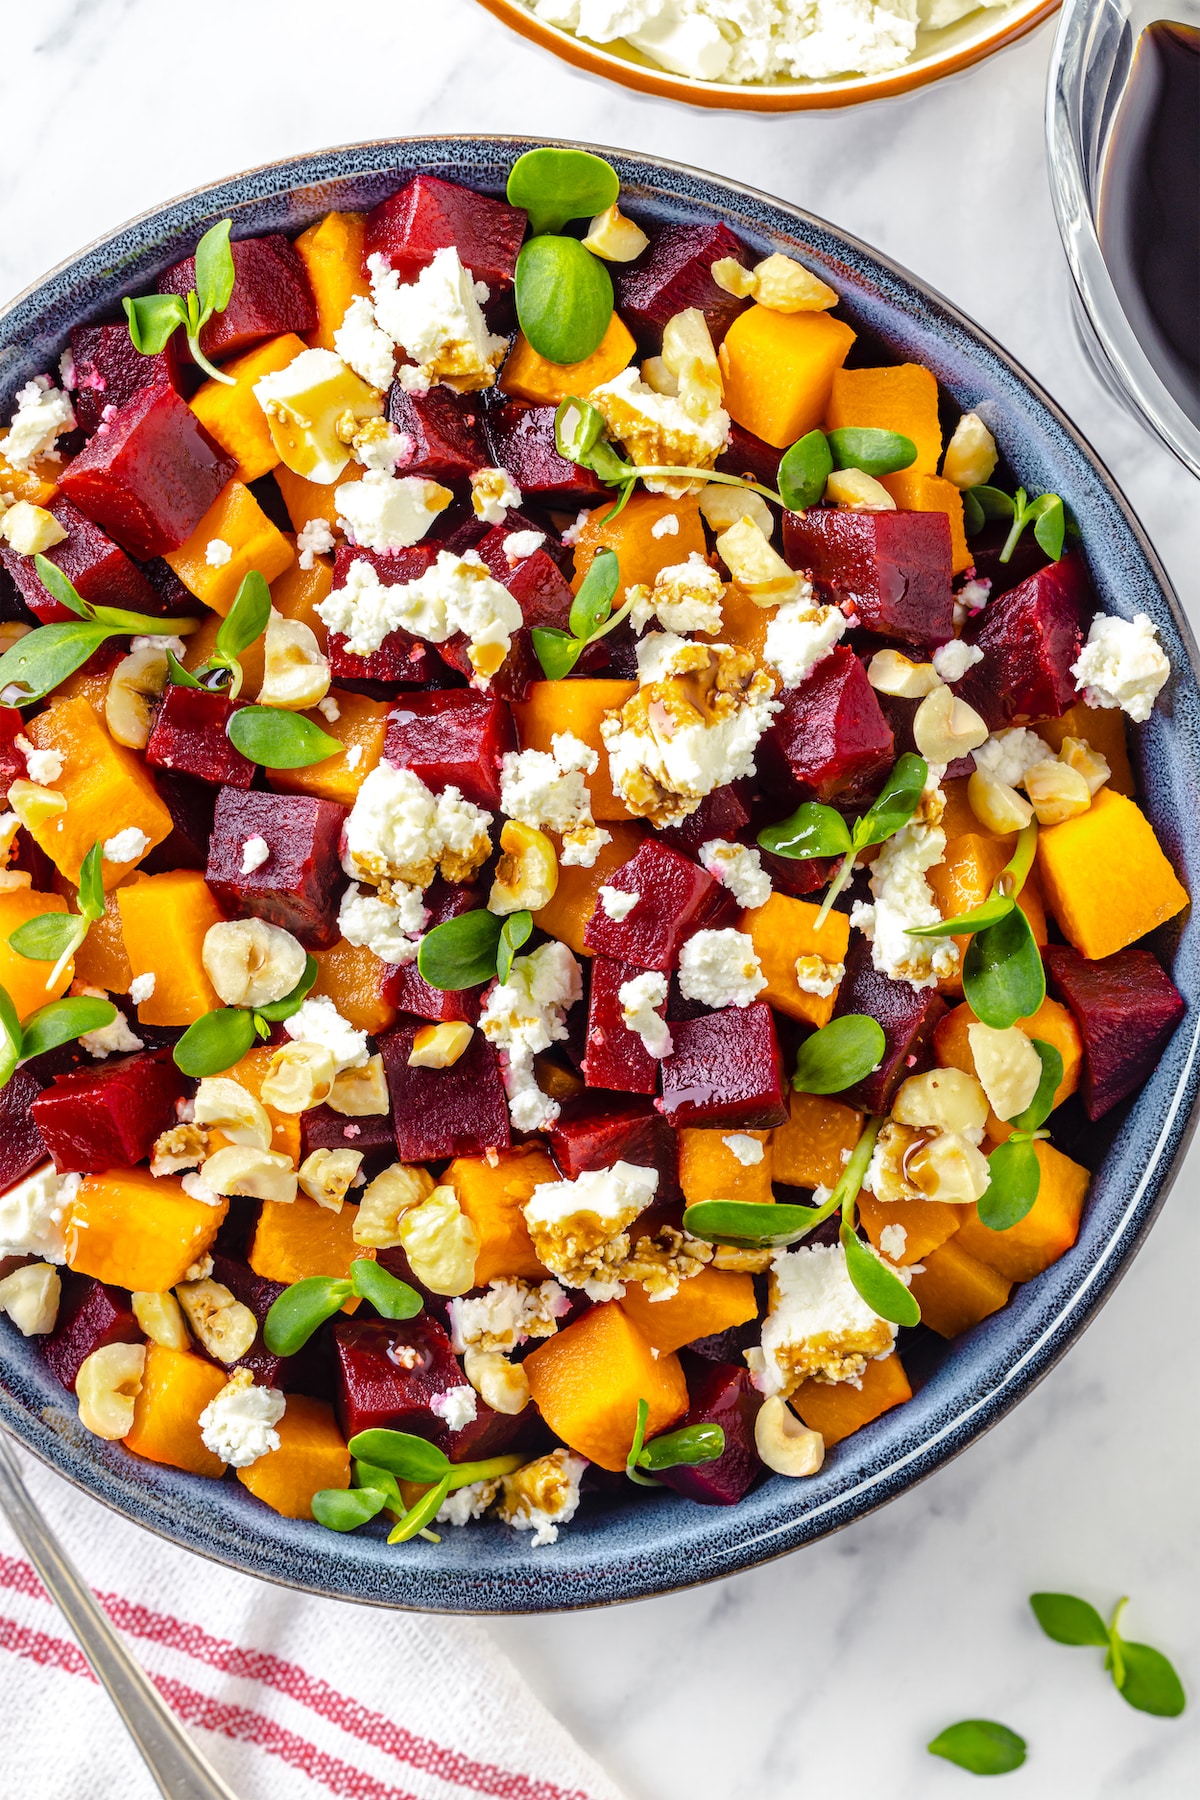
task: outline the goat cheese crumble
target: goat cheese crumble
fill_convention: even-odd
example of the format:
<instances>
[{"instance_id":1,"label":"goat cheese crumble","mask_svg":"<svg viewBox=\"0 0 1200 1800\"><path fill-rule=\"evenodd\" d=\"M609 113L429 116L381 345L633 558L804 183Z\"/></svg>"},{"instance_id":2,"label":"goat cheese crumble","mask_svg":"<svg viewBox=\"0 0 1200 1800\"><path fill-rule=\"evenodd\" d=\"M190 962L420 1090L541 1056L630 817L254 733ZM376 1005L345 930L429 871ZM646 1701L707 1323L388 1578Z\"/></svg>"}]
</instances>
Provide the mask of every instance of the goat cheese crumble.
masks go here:
<instances>
[{"instance_id":1,"label":"goat cheese crumble","mask_svg":"<svg viewBox=\"0 0 1200 1800\"><path fill-rule=\"evenodd\" d=\"M641 898L640 893L617 888L603 883L596 892L603 911L607 917L617 922L621 922L628 917Z\"/></svg>"},{"instance_id":2,"label":"goat cheese crumble","mask_svg":"<svg viewBox=\"0 0 1200 1800\"><path fill-rule=\"evenodd\" d=\"M150 999L155 991L156 983L156 975L152 970L134 978L131 983L129 990L129 998L134 1004L139 1005Z\"/></svg>"},{"instance_id":3,"label":"goat cheese crumble","mask_svg":"<svg viewBox=\"0 0 1200 1800\"><path fill-rule=\"evenodd\" d=\"M0 444L0 453L12 467L25 471L36 458L59 462L60 454L55 447L58 436L75 428L76 421L72 406L66 394L54 388L47 376L39 375L23 386L17 394L17 406L7 435Z\"/></svg>"},{"instance_id":4,"label":"goat cheese crumble","mask_svg":"<svg viewBox=\"0 0 1200 1800\"><path fill-rule=\"evenodd\" d=\"M308 571L314 569L316 556L328 554L335 548L335 537L329 522L323 517L311 518L303 525L296 539L299 568Z\"/></svg>"},{"instance_id":5,"label":"goat cheese crumble","mask_svg":"<svg viewBox=\"0 0 1200 1800\"><path fill-rule=\"evenodd\" d=\"M976 768L990 774L997 780L1015 788L1020 788L1029 769L1047 758L1049 753L1045 742L1034 732L1024 727L1013 727L992 734L985 743L972 753Z\"/></svg>"},{"instance_id":6,"label":"goat cheese crumble","mask_svg":"<svg viewBox=\"0 0 1200 1800\"><path fill-rule=\"evenodd\" d=\"M367 775L343 828L341 852L343 870L355 880L377 886L386 881L424 890L439 870L447 880L466 881L490 854L491 814L464 799L453 785L436 797L413 772L384 761Z\"/></svg>"},{"instance_id":7,"label":"goat cheese crumble","mask_svg":"<svg viewBox=\"0 0 1200 1800\"><path fill-rule=\"evenodd\" d=\"M371 300L365 296L356 296L348 306L341 325L334 333L334 348L343 361L371 387L385 392L393 380L395 360L395 347L391 338L377 323Z\"/></svg>"},{"instance_id":8,"label":"goat cheese crumble","mask_svg":"<svg viewBox=\"0 0 1200 1800\"><path fill-rule=\"evenodd\" d=\"M286 1411L286 1396L277 1389L256 1385L249 1369L239 1368L198 1417L204 1446L232 1468L248 1467L263 1456L280 1448L280 1434L274 1429Z\"/></svg>"},{"instance_id":9,"label":"goat cheese crumble","mask_svg":"<svg viewBox=\"0 0 1200 1800\"><path fill-rule=\"evenodd\" d=\"M752 1167L762 1163L765 1153L763 1143L757 1138L745 1133L734 1133L723 1136L722 1142L738 1162L744 1167Z\"/></svg>"},{"instance_id":10,"label":"goat cheese crumble","mask_svg":"<svg viewBox=\"0 0 1200 1800\"><path fill-rule=\"evenodd\" d=\"M454 247L441 247L413 283L403 284L380 254L368 258L376 323L416 363L419 379L426 383L443 382L462 393L492 386L497 368L508 349L508 339L490 334L480 306L489 294L485 284L474 282Z\"/></svg>"},{"instance_id":11,"label":"goat cheese crumble","mask_svg":"<svg viewBox=\"0 0 1200 1800\"><path fill-rule=\"evenodd\" d=\"M41 1260L61 1264L66 1260L67 1246L63 1226L64 1213L81 1185L82 1177L77 1174L60 1176L51 1163L47 1163L0 1196L0 1257L30 1255Z\"/></svg>"},{"instance_id":12,"label":"goat cheese crumble","mask_svg":"<svg viewBox=\"0 0 1200 1800\"><path fill-rule=\"evenodd\" d=\"M560 833L562 841L561 865L593 867L602 846L611 841L611 834L595 824L585 777L597 771L598 753L568 731L552 735L550 752L532 749L504 754L501 770L501 808L508 817L533 828Z\"/></svg>"},{"instance_id":13,"label":"goat cheese crumble","mask_svg":"<svg viewBox=\"0 0 1200 1800\"><path fill-rule=\"evenodd\" d=\"M848 621L837 607L815 604L810 594L782 603L768 625L763 652L765 660L778 672L785 687L798 687L835 647L848 628Z\"/></svg>"},{"instance_id":14,"label":"goat cheese crumble","mask_svg":"<svg viewBox=\"0 0 1200 1800\"><path fill-rule=\"evenodd\" d=\"M265 838L260 835L254 835L244 841L242 847L241 872L244 876L251 874L264 864L270 857L270 848Z\"/></svg>"},{"instance_id":15,"label":"goat cheese crumble","mask_svg":"<svg viewBox=\"0 0 1200 1800\"><path fill-rule=\"evenodd\" d=\"M522 500L522 493L505 469L497 467L485 467L471 473L472 506L476 516L486 523L497 525L502 524L508 511L520 507Z\"/></svg>"},{"instance_id":16,"label":"goat cheese crumble","mask_svg":"<svg viewBox=\"0 0 1200 1800\"><path fill-rule=\"evenodd\" d=\"M117 1007L114 1019L108 1025L80 1035L79 1043L95 1060L105 1060L110 1055L137 1051L144 1048L144 1043L132 1030L123 1012ZM72 993L106 1000L110 997L103 989L76 983L72 985Z\"/></svg>"},{"instance_id":17,"label":"goat cheese crumble","mask_svg":"<svg viewBox=\"0 0 1200 1800\"><path fill-rule=\"evenodd\" d=\"M503 1055L503 1076L513 1126L520 1131L546 1130L557 1120L559 1105L541 1092L534 1071L534 1056L567 1036L566 1013L582 996L582 974L578 963L566 945L551 939L529 955L515 958L507 980L491 988L480 1016L479 1029Z\"/></svg>"},{"instance_id":18,"label":"goat cheese crumble","mask_svg":"<svg viewBox=\"0 0 1200 1800\"><path fill-rule=\"evenodd\" d=\"M501 1495L497 1509L499 1517L515 1529L532 1531L531 1548L556 1543L560 1526L569 1523L577 1511L580 1499L580 1482L587 1467L587 1461L564 1448L559 1448L501 1479Z\"/></svg>"},{"instance_id":19,"label":"goat cheese crumble","mask_svg":"<svg viewBox=\"0 0 1200 1800\"><path fill-rule=\"evenodd\" d=\"M302 1003L298 1010L283 1022L286 1034L293 1040L317 1044L327 1049L334 1059L337 1073L365 1066L369 1059L366 1032L355 1028L339 1013L333 1001L326 997L309 995Z\"/></svg>"},{"instance_id":20,"label":"goat cheese crumble","mask_svg":"<svg viewBox=\"0 0 1200 1800\"><path fill-rule=\"evenodd\" d=\"M148 834L136 826L129 826L103 842L103 859L113 864L132 863L140 859L150 847L151 840Z\"/></svg>"},{"instance_id":21,"label":"goat cheese crumble","mask_svg":"<svg viewBox=\"0 0 1200 1800\"><path fill-rule=\"evenodd\" d=\"M934 669L944 683L951 684L961 679L971 667L983 660L983 650L960 639L953 639L933 651L931 659Z\"/></svg>"},{"instance_id":22,"label":"goat cheese crumble","mask_svg":"<svg viewBox=\"0 0 1200 1800\"><path fill-rule=\"evenodd\" d=\"M415 960L419 949L419 940L429 917L419 888L398 882L389 884L385 898L374 892L367 892L353 882L341 901L338 924L342 937L351 945L368 948L383 962L393 966L403 965Z\"/></svg>"},{"instance_id":23,"label":"goat cheese crumble","mask_svg":"<svg viewBox=\"0 0 1200 1800\"><path fill-rule=\"evenodd\" d=\"M442 1419L452 1433L458 1432L477 1417L477 1395L468 1383L431 1396L429 1406L434 1415Z\"/></svg>"},{"instance_id":24,"label":"goat cheese crumble","mask_svg":"<svg viewBox=\"0 0 1200 1800\"><path fill-rule=\"evenodd\" d=\"M666 465L710 470L728 441L730 416L718 403L702 413L698 407L690 411L680 398L661 394L643 382L636 366L632 365L606 383L596 387L588 398L604 415L609 431L621 444L633 462L640 466ZM688 492L693 484L687 479L655 477L645 479L646 490L678 497Z\"/></svg>"},{"instance_id":25,"label":"goat cheese crumble","mask_svg":"<svg viewBox=\"0 0 1200 1800\"><path fill-rule=\"evenodd\" d=\"M632 601L630 620L634 630L640 633L654 620L668 632L683 634L691 632L719 633L722 623L721 601L725 590L720 576L699 553L693 551L686 562L668 566L657 573L652 587L641 583L628 591L626 598Z\"/></svg>"},{"instance_id":26,"label":"goat cheese crumble","mask_svg":"<svg viewBox=\"0 0 1200 1800\"><path fill-rule=\"evenodd\" d=\"M452 498L450 491L432 480L416 476L396 476L384 469L368 468L360 480L341 484L335 491L339 523L356 545L382 552L409 547L419 542Z\"/></svg>"},{"instance_id":27,"label":"goat cheese crumble","mask_svg":"<svg viewBox=\"0 0 1200 1800\"><path fill-rule=\"evenodd\" d=\"M361 558L350 563L345 584L318 604L317 611L328 629L344 634L350 654L366 656L378 649L391 632L398 629L438 645L460 632L468 639L470 660L478 678L486 683L497 671L510 651L512 636L524 623L520 606L508 589L494 579L476 551L467 551L462 557L441 550L432 566L411 582L383 585L374 566ZM355 492L374 478L369 474L348 491Z\"/></svg>"},{"instance_id":28,"label":"goat cheese crumble","mask_svg":"<svg viewBox=\"0 0 1200 1800\"><path fill-rule=\"evenodd\" d=\"M777 1251L773 1257L770 1284L770 1308L763 1325L760 1348L746 1353L754 1384L764 1395L783 1394L786 1399L810 1374L830 1382L859 1381L867 1360L883 1358L893 1349L897 1327L875 1314L855 1289L847 1273L845 1249L839 1244Z\"/></svg>"},{"instance_id":29,"label":"goat cheese crumble","mask_svg":"<svg viewBox=\"0 0 1200 1800\"><path fill-rule=\"evenodd\" d=\"M219 538L213 538L207 542L205 557L206 565L213 568L224 567L232 558L232 546L224 540Z\"/></svg>"},{"instance_id":30,"label":"goat cheese crumble","mask_svg":"<svg viewBox=\"0 0 1200 1800\"><path fill-rule=\"evenodd\" d=\"M455 1298L450 1301L451 1332L454 1351L461 1356L468 1348L506 1354L532 1338L542 1339L557 1332L557 1321L569 1311L572 1303L562 1287L553 1279L537 1284L516 1278L491 1281L485 1295Z\"/></svg>"},{"instance_id":31,"label":"goat cheese crumble","mask_svg":"<svg viewBox=\"0 0 1200 1800\"><path fill-rule=\"evenodd\" d=\"M698 931L685 941L680 952L678 978L682 996L716 1009L732 1006L743 1007L752 1003L767 984L752 941L748 935L733 929Z\"/></svg>"},{"instance_id":32,"label":"goat cheese crumble","mask_svg":"<svg viewBox=\"0 0 1200 1800\"><path fill-rule=\"evenodd\" d=\"M522 1209L539 1260L566 1286L583 1287L594 1301L618 1297L624 1287L610 1272L629 1255L629 1241L626 1230L652 1201L659 1183L658 1170L618 1160L611 1168L585 1172L575 1179L537 1185Z\"/></svg>"},{"instance_id":33,"label":"goat cheese crumble","mask_svg":"<svg viewBox=\"0 0 1200 1800\"><path fill-rule=\"evenodd\" d=\"M753 910L765 904L772 893L771 878L762 866L761 855L757 849L720 839L713 839L702 845L699 856L702 867L732 893L739 906L746 910Z\"/></svg>"},{"instance_id":34,"label":"goat cheese crumble","mask_svg":"<svg viewBox=\"0 0 1200 1800\"><path fill-rule=\"evenodd\" d=\"M1085 646L1071 671L1086 703L1091 707L1124 710L1135 722L1144 723L1149 717L1155 701L1171 672L1171 666L1158 641L1155 627L1146 615L1139 612L1132 621L1100 613L1094 617Z\"/></svg>"},{"instance_id":35,"label":"goat cheese crumble","mask_svg":"<svg viewBox=\"0 0 1200 1800\"><path fill-rule=\"evenodd\" d=\"M38 785L49 785L60 779L64 766L64 758L58 751L36 748L24 734L18 734L13 740L14 746L24 757L29 780Z\"/></svg>"},{"instance_id":36,"label":"goat cheese crumble","mask_svg":"<svg viewBox=\"0 0 1200 1800\"><path fill-rule=\"evenodd\" d=\"M673 1048L673 1040L668 1026L661 1014L668 998L668 981L666 976L656 971L647 971L622 983L617 993L625 1028L639 1036L646 1052L658 1061L671 1054Z\"/></svg>"},{"instance_id":37,"label":"goat cheese crumble","mask_svg":"<svg viewBox=\"0 0 1200 1800\"><path fill-rule=\"evenodd\" d=\"M530 529L511 532L503 539L502 547L505 558L510 568L514 568L521 562L534 554L545 543L545 533Z\"/></svg>"}]
</instances>

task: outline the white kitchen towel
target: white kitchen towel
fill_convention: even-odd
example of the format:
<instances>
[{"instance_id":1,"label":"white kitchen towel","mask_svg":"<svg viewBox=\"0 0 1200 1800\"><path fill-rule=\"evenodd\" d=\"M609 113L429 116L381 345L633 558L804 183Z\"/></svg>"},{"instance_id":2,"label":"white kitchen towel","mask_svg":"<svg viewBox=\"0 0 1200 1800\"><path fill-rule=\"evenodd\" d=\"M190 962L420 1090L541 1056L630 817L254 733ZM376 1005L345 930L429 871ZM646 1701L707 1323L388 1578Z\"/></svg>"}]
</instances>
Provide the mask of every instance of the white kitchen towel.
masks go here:
<instances>
[{"instance_id":1,"label":"white kitchen towel","mask_svg":"<svg viewBox=\"0 0 1200 1800\"><path fill-rule=\"evenodd\" d=\"M128 1644L240 1800L623 1800L617 1788L550 1715L479 1624L322 1600L234 1573L176 1548L116 1516L22 1455L21 1464L32 1494ZM0 1796L7 1800L150 1800L158 1791L35 1573L0 1514Z\"/></svg>"}]
</instances>

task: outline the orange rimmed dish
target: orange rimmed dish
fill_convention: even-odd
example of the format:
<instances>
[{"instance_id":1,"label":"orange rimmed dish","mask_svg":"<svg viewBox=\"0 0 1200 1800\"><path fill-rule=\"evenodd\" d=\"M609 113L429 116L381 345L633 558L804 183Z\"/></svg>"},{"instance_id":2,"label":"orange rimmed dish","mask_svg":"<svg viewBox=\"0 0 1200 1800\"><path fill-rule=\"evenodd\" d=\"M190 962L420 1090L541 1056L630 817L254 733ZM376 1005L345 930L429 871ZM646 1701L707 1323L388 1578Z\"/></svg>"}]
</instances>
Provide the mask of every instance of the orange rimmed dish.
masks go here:
<instances>
[{"instance_id":1,"label":"orange rimmed dish","mask_svg":"<svg viewBox=\"0 0 1200 1800\"><path fill-rule=\"evenodd\" d=\"M941 30L920 32L912 59L898 68L879 74L850 75L832 80L780 80L764 83L709 81L671 73L622 39L603 46L541 21L522 0L478 0L481 5L521 35L578 68L638 91L705 107L744 111L781 112L840 107L907 92L965 69L1023 37L1053 15L1061 0L1011 0L1011 4L982 9Z\"/></svg>"}]
</instances>

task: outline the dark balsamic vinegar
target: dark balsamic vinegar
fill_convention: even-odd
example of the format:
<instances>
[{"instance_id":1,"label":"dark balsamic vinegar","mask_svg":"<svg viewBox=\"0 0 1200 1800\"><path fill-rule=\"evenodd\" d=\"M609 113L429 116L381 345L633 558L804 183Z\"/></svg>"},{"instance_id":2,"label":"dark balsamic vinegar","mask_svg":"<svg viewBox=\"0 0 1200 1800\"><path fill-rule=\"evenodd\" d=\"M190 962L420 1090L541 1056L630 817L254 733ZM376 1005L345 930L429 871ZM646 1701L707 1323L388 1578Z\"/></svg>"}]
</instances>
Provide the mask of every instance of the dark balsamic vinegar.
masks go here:
<instances>
[{"instance_id":1,"label":"dark balsamic vinegar","mask_svg":"<svg viewBox=\"0 0 1200 1800\"><path fill-rule=\"evenodd\" d=\"M1101 188L1099 230L1102 251L1123 308L1141 344L1167 388L1190 418L1200 425L1200 29L1166 20L1153 23L1138 36L1130 74L1113 127Z\"/></svg>"}]
</instances>

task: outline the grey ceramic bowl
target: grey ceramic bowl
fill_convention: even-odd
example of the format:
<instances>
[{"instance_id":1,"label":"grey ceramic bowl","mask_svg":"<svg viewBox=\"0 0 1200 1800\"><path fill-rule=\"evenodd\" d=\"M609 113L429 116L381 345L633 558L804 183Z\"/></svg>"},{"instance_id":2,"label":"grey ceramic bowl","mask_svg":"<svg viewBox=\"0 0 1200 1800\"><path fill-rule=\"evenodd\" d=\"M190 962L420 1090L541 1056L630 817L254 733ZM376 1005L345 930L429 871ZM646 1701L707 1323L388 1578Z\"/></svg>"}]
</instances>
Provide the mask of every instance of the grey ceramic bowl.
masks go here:
<instances>
[{"instance_id":1,"label":"grey ceramic bowl","mask_svg":"<svg viewBox=\"0 0 1200 1800\"><path fill-rule=\"evenodd\" d=\"M921 1385L914 1399L836 1447L813 1480L770 1479L736 1508L706 1508L667 1493L617 1492L589 1502L555 1545L531 1551L528 1537L491 1522L445 1532L442 1543L388 1548L373 1526L349 1538L275 1516L231 1477L219 1484L150 1464L87 1434L34 1346L0 1323L0 1420L36 1454L83 1489L132 1519L204 1555L265 1578L348 1599L417 1609L506 1613L582 1607L663 1592L738 1571L815 1540L894 1498L969 1445L1047 1374L1113 1288L1165 1198L1190 1134L1196 1097L1200 932L1191 914L1159 947L1189 1003L1188 1013L1141 1096L1070 1147L1097 1169L1076 1248L1039 1278L1015 1290L1010 1305L951 1346L926 1338L904 1356ZM1148 612L1176 671L1151 721L1137 736L1140 783L1158 835L1190 888L1200 875L1200 837L1195 828L1200 772L1200 708L1192 638L1149 543L1108 474L1059 410L1000 349L940 296L823 221L750 189L671 163L605 152L621 172L624 205L645 220L724 219L757 252L794 252L838 288L846 315L897 359L914 358L933 369L948 396L987 419L1009 464L1030 491L1056 490L1079 521L1100 604L1119 615ZM330 208L369 208L420 169L498 193L527 139L464 137L408 139L341 148L251 171L169 203L130 223L63 264L0 313L0 405L8 409L19 384L56 363L71 324L118 311L122 294L143 291L216 220L232 215L235 236L302 229Z\"/></svg>"}]
</instances>

